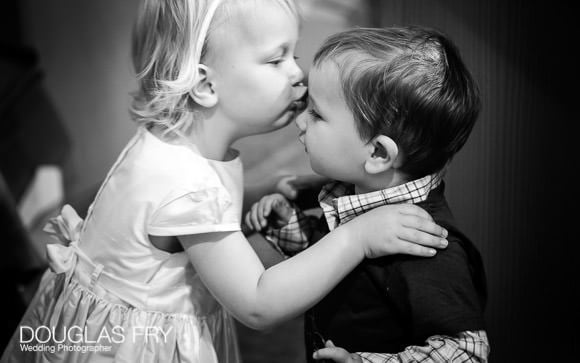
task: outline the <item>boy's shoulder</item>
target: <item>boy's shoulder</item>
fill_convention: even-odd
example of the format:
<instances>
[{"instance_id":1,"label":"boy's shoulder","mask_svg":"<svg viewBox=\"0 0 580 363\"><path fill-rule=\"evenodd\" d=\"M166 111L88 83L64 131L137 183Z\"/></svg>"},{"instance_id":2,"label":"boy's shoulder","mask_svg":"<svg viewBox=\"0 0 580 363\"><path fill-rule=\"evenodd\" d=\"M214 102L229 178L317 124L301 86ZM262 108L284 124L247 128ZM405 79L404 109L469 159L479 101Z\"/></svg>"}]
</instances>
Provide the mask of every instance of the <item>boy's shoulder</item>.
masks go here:
<instances>
[{"instance_id":1,"label":"boy's shoulder","mask_svg":"<svg viewBox=\"0 0 580 363\"><path fill-rule=\"evenodd\" d=\"M400 264L401 272L409 274L415 274L424 273L433 276L439 276L443 279L448 277L459 276L473 277L477 290L485 290L485 274L482 259L479 251L477 247L466 234L458 227L444 195L445 185L443 181L439 186L431 191L428 197L425 201L418 204L426 210L433 218L436 223L447 229L448 233L447 239L449 243L446 249L439 250L435 256L431 258L419 258L408 256L400 256L396 258Z\"/></svg>"},{"instance_id":2,"label":"boy's shoulder","mask_svg":"<svg viewBox=\"0 0 580 363\"><path fill-rule=\"evenodd\" d=\"M418 204L432 216L436 223L448 230L449 234L447 238L449 245L444 249L439 250L435 256L428 258L400 254L372 260L366 260L365 264L372 270L382 275L382 279L388 278L398 278L406 280L410 283L426 280L434 284L446 284L450 281L461 282L469 284L472 279L476 289L482 291L485 295L485 274L481 256L476 246L457 226L444 195L445 184L441 182L441 185L431 191L425 201Z\"/></svg>"},{"instance_id":3,"label":"boy's shoulder","mask_svg":"<svg viewBox=\"0 0 580 363\"><path fill-rule=\"evenodd\" d=\"M470 241L463 236L450 231L448 248L438 251L436 255L429 258L405 255L396 255L374 260L366 260L362 267L365 274L382 295L386 296L389 301L403 316L411 317L409 321L413 321L417 332L425 332L425 337L434 334L444 334L467 330L476 330L483 327L483 314L487 299L487 290L483 265L479 253Z\"/></svg>"},{"instance_id":4,"label":"boy's shoulder","mask_svg":"<svg viewBox=\"0 0 580 363\"><path fill-rule=\"evenodd\" d=\"M399 278L409 281L429 280L430 284L445 283L451 280L456 280L471 276L474 271L480 271L483 275L483 268L480 255L476 247L468 240L450 231L447 238L449 242L448 246L444 249L439 249L434 257L422 257L400 254L374 259L365 260L364 264L368 266L372 269L379 269L386 277L383 278Z\"/></svg>"},{"instance_id":5,"label":"boy's shoulder","mask_svg":"<svg viewBox=\"0 0 580 363\"><path fill-rule=\"evenodd\" d=\"M475 244L457 227L443 195L444 184L432 191L426 201L419 204L429 212L437 223L447 229L449 233L448 237L449 245L444 249L439 250L435 256L429 258L405 255L396 255L365 261L365 269L370 277L381 285L387 287L394 296L406 296L416 302L424 299L433 300L444 300L451 296L460 295L478 305L484 306L487 299L487 290L485 272L481 256Z\"/></svg>"}]
</instances>

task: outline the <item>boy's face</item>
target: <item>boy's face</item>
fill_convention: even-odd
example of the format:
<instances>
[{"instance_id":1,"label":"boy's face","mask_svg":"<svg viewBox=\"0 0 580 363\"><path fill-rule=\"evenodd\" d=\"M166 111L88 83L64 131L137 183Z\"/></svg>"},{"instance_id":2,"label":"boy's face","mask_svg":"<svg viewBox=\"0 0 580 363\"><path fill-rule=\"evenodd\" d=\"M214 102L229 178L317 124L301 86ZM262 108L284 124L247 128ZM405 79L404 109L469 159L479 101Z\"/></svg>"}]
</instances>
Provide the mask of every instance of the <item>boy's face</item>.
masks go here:
<instances>
[{"instance_id":1,"label":"boy's face","mask_svg":"<svg viewBox=\"0 0 580 363\"><path fill-rule=\"evenodd\" d=\"M234 6L233 13L216 26L214 33L210 35L208 57L206 64L216 73L214 86L218 96L217 111L233 123L240 137L274 130L284 126L293 120L299 111L296 101L305 93L306 87L295 85L303 79L303 74L295 61L294 52L299 35L298 18L276 1L268 0L261 0Z\"/></svg>"},{"instance_id":2,"label":"boy's face","mask_svg":"<svg viewBox=\"0 0 580 363\"><path fill-rule=\"evenodd\" d=\"M309 158L312 169L319 174L337 180L357 184L362 181L365 175L364 170L364 163L368 154L369 147L366 142L361 139L356 129L354 117L344 99L337 66L331 61L325 61L317 67L313 67L309 74L309 97L307 110L298 118L296 122L300 131L300 140L304 145Z\"/></svg>"}]
</instances>

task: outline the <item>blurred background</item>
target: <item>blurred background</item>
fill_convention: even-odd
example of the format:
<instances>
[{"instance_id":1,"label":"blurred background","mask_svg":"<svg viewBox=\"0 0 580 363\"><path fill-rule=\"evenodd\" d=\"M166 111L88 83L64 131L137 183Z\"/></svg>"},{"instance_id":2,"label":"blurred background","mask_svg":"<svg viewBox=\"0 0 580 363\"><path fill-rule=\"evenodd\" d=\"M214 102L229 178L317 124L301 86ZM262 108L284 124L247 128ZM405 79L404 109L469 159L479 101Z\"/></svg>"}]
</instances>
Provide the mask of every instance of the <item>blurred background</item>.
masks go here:
<instances>
[{"instance_id":1,"label":"blurred background","mask_svg":"<svg viewBox=\"0 0 580 363\"><path fill-rule=\"evenodd\" d=\"M579 168L569 143L578 117L572 117L572 96L577 93L577 57L572 55L577 42L573 30L572 9L562 3L541 1L411 0L301 0L305 22L297 54L306 73L315 50L327 35L354 26L381 26L419 24L437 28L452 36L482 90L483 110L469 141L454 161L447 176L447 197L460 225L480 249L486 267L489 290L486 318L492 347L491 362L555 362L578 356L578 306L574 239L572 201L577 196L572 171ZM138 0L56 1L22 0L2 2L0 13L0 220L3 250L0 266L5 305L1 348L16 327L44 263L42 224L66 202L85 209L106 172L135 130L128 113L129 93L135 89L130 58L130 35ZM311 174L294 125L275 133L242 139L236 146L241 150L249 186L282 174ZM243 354L247 363L272 362L304 362L300 317L269 331L255 332L240 326ZM274 264L281 258L257 238L251 240L266 265Z\"/></svg>"}]
</instances>

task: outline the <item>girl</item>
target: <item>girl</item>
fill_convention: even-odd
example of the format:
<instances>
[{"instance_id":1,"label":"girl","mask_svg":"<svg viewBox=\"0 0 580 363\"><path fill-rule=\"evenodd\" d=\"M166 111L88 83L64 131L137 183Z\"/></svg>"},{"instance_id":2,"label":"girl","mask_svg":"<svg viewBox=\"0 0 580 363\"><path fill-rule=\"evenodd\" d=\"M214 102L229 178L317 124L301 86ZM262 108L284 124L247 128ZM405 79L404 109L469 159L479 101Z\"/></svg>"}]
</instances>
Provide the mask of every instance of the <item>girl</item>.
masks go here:
<instances>
[{"instance_id":1,"label":"girl","mask_svg":"<svg viewBox=\"0 0 580 363\"><path fill-rule=\"evenodd\" d=\"M274 130L288 124L304 106L300 100L306 89L299 83L303 76L294 59L299 20L292 0L144 0L134 33L134 60L140 87L131 111L140 127L108 173L83 222L70 207L66 207L48 229L64 243L47 246L50 269L2 358L6 362L45 361L72 362L101 361L136 362L240 362L232 320L226 310L249 327L262 328L298 315L318 301L364 258L404 251L427 256L434 250L404 241L417 241L430 246L439 246L443 230L419 209L409 206L378 210L341 227L304 253L266 270L240 231L242 192L242 164L231 144L242 137Z\"/></svg>"}]
</instances>

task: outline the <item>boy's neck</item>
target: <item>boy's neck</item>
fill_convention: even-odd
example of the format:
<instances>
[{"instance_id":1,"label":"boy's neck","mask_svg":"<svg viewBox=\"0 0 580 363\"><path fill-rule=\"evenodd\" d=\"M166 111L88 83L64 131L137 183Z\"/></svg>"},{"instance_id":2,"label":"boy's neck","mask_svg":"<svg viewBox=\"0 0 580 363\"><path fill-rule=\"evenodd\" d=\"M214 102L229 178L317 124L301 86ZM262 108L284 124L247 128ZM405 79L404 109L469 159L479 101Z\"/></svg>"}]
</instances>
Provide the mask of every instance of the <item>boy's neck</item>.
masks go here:
<instances>
[{"instance_id":1,"label":"boy's neck","mask_svg":"<svg viewBox=\"0 0 580 363\"><path fill-rule=\"evenodd\" d=\"M409 181L408 177L404 174L400 172L396 171L389 171L384 173L371 175L367 174L365 178L361 182L355 183L355 194L364 194L390 188L404 184Z\"/></svg>"}]
</instances>

